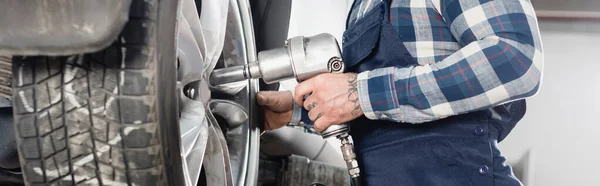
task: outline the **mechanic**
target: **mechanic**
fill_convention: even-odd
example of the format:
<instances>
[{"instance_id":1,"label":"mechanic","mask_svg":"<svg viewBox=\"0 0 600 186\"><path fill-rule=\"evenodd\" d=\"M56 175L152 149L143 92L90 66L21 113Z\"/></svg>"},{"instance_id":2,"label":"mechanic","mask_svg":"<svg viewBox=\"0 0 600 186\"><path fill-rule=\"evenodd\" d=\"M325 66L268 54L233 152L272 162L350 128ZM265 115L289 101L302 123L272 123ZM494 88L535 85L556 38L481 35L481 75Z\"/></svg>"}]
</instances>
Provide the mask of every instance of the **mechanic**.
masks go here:
<instances>
[{"instance_id":1,"label":"mechanic","mask_svg":"<svg viewBox=\"0 0 600 186\"><path fill-rule=\"evenodd\" d=\"M289 91L271 92L259 92L256 101L265 108L265 130L273 130L287 125L302 128L312 133L324 130L328 126L347 122L350 126L358 161L361 169L362 185L455 185L459 186L470 185L522 185L516 177L500 152L497 144L505 138L525 113L526 105L524 98L534 96L540 87L543 67L542 47L535 13L530 2L522 0L355 0L348 16L342 44L343 58L348 72L343 74L322 74L297 85L293 97Z\"/></svg>"}]
</instances>

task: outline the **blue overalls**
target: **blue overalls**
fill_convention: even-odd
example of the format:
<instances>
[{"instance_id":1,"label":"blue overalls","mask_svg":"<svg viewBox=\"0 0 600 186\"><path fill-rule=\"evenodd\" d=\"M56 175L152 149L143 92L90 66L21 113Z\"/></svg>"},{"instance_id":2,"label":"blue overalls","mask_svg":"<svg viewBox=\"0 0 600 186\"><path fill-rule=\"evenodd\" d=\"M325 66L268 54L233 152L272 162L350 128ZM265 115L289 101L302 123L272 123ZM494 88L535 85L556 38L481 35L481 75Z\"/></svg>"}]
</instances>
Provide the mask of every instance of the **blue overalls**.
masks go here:
<instances>
[{"instance_id":1,"label":"blue overalls","mask_svg":"<svg viewBox=\"0 0 600 186\"><path fill-rule=\"evenodd\" d=\"M521 184L514 176L510 167L505 164L505 159L499 152L497 142L501 141L512 129L525 113L525 100L520 100L492 108L499 119L492 119L492 112L485 110L479 111L421 124L409 124L378 120L369 120L363 116L349 123L357 157L361 169L362 185L388 186L392 185L413 186L512 186ZM378 68L394 66L401 67L418 64L414 58L409 54L400 37L389 22L389 5L385 3L380 3L351 26L347 27L343 37L343 58L348 71L357 73Z\"/></svg>"}]
</instances>

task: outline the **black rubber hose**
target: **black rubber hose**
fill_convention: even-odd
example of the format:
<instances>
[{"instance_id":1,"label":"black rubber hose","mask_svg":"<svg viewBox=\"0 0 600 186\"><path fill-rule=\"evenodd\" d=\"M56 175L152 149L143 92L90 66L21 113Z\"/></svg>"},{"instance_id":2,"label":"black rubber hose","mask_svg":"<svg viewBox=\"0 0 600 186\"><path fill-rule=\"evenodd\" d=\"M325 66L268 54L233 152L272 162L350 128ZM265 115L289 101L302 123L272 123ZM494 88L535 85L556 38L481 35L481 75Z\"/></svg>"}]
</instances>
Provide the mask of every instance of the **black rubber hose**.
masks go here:
<instances>
[{"instance_id":1,"label":"black rubber hose","mask_svg":"<svg viewBox=\"0 0 600 186\"><path fill-rule=\"evenodd\" d=\"M354 182L350 185L355 186L361 186L360 177L359 175L358 177L356 177L352 178L352 182Z\"/></svg>"}]
</instances>

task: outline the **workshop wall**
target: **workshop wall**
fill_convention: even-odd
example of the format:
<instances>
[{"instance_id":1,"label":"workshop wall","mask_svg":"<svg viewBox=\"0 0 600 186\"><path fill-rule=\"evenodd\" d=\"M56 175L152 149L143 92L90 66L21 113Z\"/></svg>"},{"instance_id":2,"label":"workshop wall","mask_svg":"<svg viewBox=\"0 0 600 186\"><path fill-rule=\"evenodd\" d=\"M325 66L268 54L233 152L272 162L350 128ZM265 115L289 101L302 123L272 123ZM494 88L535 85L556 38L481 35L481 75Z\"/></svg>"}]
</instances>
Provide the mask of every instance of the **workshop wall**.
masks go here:
<instances>
[{"instance_id":1,"label":"workshop wall","mask_svg":"<svg viewBox=\"0 0 600 186\"><path fill-rule=\"evenodd\" d=\"M549 22L541 20L540 25L544 50L545 62L542 86L540 92L534 97L529 99L527 104L528 110L524 118L500 146L503 152L515 167L515 173L523 179L525 186L564 186L568 185L587 186L597 186L600 181L600 157L600 107L600 71L600 62L600 22Z\"/></svg>"},{"instance_id":2,"label":"workshop wall","mask_svg":"<svg viewBox=\"0 0 600 186\"><path fill-rule=\"evenodd\" d=\"M291 37L302 35L307 36L319 34L325 32L327 32L335 36L341 45L341 39L345 26L346 17L352 3L352 0L331 0L327 1L319 0L310 0L294 1L292 0L292 11L291 11L289 32L288 36Z\"/></svg>"}]
</instances>

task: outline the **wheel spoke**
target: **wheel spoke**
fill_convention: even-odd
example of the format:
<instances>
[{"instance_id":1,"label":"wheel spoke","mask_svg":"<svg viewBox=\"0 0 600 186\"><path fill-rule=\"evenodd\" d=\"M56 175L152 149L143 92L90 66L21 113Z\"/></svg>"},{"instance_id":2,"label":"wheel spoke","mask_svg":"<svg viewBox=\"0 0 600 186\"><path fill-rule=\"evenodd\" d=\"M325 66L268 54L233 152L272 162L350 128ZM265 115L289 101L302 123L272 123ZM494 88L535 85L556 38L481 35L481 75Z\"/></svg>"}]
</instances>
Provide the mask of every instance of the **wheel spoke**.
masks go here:
<instances>
[{"instance_id":1,"label":"wheel spoke","mask_svg":"<svg viewBox=\"0 0 600 186\"><path fill-rule=\"evenodd\" d=\"M213 86L208 82L207 78L215 67L224 67L247 64L251 60L256 58L252 29L247 23L250 18L242 18L250 15L244 10L248 8L247 3L240 7L237 0L231 0L219 3L203 1L202 14L208 16L214 16L220 14L218 8L228 5L227 20L205 17L197 18L197 12L190 11L194 0L184 0L178 34L178 87L180 94L180 106L181 118L179 123L181 138L182 157L184 161L184 170L188 185L197 185L203 167L208 185L255 185L246 181L249 167L253 163L252 173L257 171L258 149L252 152L252 148L258 148L258 135L252 123L257 119L250 114L258 84L256 80L245 81ZM223 120L216 120L213 114L220 116ZM227 127L226 134L221 130L221 126ZM215 24L220 21L226 21L227 24ZM253 140L256 144L250 145ZM222 99L211 99L217 97Z\"/></svg>"}]
</instances>

